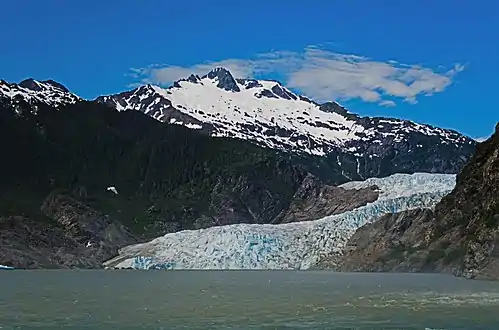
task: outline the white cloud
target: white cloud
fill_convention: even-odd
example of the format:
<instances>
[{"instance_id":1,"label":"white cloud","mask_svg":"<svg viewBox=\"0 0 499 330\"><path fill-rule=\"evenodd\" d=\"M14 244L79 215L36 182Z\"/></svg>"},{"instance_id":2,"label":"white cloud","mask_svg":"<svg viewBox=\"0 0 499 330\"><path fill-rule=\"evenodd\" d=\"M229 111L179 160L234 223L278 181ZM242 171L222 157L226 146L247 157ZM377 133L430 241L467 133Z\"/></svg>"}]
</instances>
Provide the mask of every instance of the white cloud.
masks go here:
<instances>
[{"instance_id":1,"label":"white cloud","mask_svg":"<svg viewBox=\"0 0 499 330\"><path fill-rule=\"evenodd\" d=\"M192 73L200 75L205 74L215 66L222 66L228 69L235 77L242 78L276 74L283 77L286 85L320 101L325 100L344 100L358 98L366 102L375 102L383 106L395 106L395 101L385 99L388 97L410 103L417 103L417 98L422 95L431 95L443 91L451 84L456 74L464 70L464 65L456 64L451 69L445 70L440 66L436 69L429 68L414 64L413 65L403 64L395 60L377 61L363 56L344 54L329 51L316 46L309 46L301 52L280 51L258 54L250 59L230 59L208 62L187 67L168 65L156 65L145 68L131 70L131 76L143 83L150 83L162 85L169 85L174 81L188 76Z\"/></svg>"},{"instance_id":2,"label":"white cloud","mask_svg":"<svg viewBox=\"0 0 499 330\"><path fill-rule=\"evenodd\" d=\"M490 138L488 135L487 137L482 137L476 138L474 139L478 142L483 142L489 139Z\"/></svg>"},{"instance_id":3,"label":"white cloud","mask_svg":"<svg viewBox=\"0 0 499 330\"><path fill-rule=\"evenodd\" d=\"M378 103L382 106L391 107L396 106L396 103L394 101L390 100L382 100Z\"/></svg>"}]
</instances>

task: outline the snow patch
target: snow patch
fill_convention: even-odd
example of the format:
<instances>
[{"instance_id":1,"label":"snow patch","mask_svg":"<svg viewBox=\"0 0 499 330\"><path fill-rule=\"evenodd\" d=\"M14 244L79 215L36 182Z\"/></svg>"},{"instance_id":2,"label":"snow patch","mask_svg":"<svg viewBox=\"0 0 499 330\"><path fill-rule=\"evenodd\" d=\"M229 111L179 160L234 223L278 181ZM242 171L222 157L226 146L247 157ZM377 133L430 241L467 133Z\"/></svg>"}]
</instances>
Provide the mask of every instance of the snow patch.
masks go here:
<instances>
[{"instance_id":1,"label":"snow patch","mask_svg":"<svg viewBox=\"0 0 499 330\"><path fill-rule=\"evenodd\" d=\"M109 187L105 190L113 192L114 194L118 194L118 192L116 188L117 187L111 186Z\"/></svg>"}]
</instances>

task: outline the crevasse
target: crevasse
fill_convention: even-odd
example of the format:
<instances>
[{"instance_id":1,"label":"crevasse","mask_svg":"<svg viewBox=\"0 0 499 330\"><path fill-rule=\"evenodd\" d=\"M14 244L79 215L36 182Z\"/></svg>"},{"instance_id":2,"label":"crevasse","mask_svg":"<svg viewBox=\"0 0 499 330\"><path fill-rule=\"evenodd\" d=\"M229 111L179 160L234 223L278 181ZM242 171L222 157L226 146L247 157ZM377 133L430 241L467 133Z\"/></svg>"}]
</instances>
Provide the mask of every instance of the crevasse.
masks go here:
<instances>
[{"instance_id":1,"label":"crevasse","mask_svg":"<svg viewBox=\"0 0 499 330\"><path fill-rule=\"evenodd\" d=\"M380 190L380 197L374 202L354 210L316 220L276 225L239 224L215 227L198 230L188 230L168 234L145 243L128 246L120 250L118 256L104 263L107 268L159 269L307 269L313 266L321 257L341 253L347 241L360 226L375 220L382 215L417 208L432 208L441 198L452 190L455 184L455 175L418 173L412 175L404 174L397 174L381 179L375 178L357 182L351 182L341 185L346 189L358 189L376 184Z\"/></svg>"}]
</instances>

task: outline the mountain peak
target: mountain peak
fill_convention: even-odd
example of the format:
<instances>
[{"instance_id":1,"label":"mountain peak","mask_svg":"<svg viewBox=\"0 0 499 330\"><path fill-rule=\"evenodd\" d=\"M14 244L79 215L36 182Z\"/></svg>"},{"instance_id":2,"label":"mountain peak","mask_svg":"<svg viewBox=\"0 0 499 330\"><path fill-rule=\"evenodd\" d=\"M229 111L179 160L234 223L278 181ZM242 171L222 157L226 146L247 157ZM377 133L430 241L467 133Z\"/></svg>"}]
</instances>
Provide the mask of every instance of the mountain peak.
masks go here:
<instances>
[{"instance_id":1,"label":"mountain peak","mask_svg":"<svg viewBox=\"0 0 499 330\"><path fill-rule=\"evenodd\" d=\"M43 81L39 81L32 78L29 78L24 80L19 83L19 86L36 92L40 92L49 89L54 88L63 92L68 93L70 92L66 87L59 83L51 79Z\"/></svg>"},{"instance_id":2,"label":"mountain peak","mask_svg":"<svg viewBox=\"0 0 499 330\"><path fill-rule=\"evenodd\" d=\"M42 85L39 82L32 78L29 78L24 80L19 83L19 86L35 91L42 91L43 89Z\"/></svg>"},{"instance_id":3,"label":"mountain peak","mask_svg":"<svg viewBox=\"0 0 499 330\"><path fill-rule=\"evenodd\" d=\"M36 105L39 103L45 104L56 107L62 106L68 104L72 104L82 99L71 92L63 85L53 80L38 81L32 78L28 78L18 83L9 83L5 81L0 81L0 97L5 102L16 104L21 100L33 105L33 111L36 111Z\"/></svg>"},{"instance_id":4,"label":"mountain peak","mask_svg":"<svg viewBox=\"0 0 499 330\"><path fill-rule=\"evenodd\" d=\"M239 86L238 86L236 81L230 72L226 69L222 67L216 67L207 74L201 78L208 78L212 80L217 81L217 87L228 91L239 92L240 90Z\"/></svg>"},{"instance_id":5,"label":"mountain peak","mask_svg":"<svg viewBox=\"0 0 499 330\"><path fill-rule=\"evenodd\" d=\"M231 75L230 71L227 69L221 66L217 66L219 67L215 67L206 75L216 75L220 73L224 74L228 74Z\"/></svg>"}]
</instances>

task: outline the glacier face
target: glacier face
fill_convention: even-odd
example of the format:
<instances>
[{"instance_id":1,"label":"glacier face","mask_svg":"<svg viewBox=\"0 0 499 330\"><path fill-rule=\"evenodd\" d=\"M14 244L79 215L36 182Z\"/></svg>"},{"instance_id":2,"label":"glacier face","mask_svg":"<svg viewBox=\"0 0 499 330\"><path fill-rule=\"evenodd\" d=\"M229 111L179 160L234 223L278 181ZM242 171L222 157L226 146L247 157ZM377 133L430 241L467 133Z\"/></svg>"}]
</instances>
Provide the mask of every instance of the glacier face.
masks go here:
<instances>
[{"instance_id":1,"label":"glacier face","mask_svg":"<svg viewBox=\"0 0 499 330\"><path fill-rule=\"evenodd\" d=\"M346 243L358 227L375 220L384 214L419 208L431 208L445 195L451 191L455 185L455 175L417 173L412 175L404 174L396 174L386 178L375 178L357 182L349 182L341 186L346 189L356 189L376 185L380 188L380 196L376 201L354 210L312 221L274 225L266 224L239 224L196 230L189 230L168 234L145 243L128 246L120 250L118 256L104 263L107 268L159 269L307 269L314 266L322 257L341 253Z\"/></svg>"}]
</instances>

